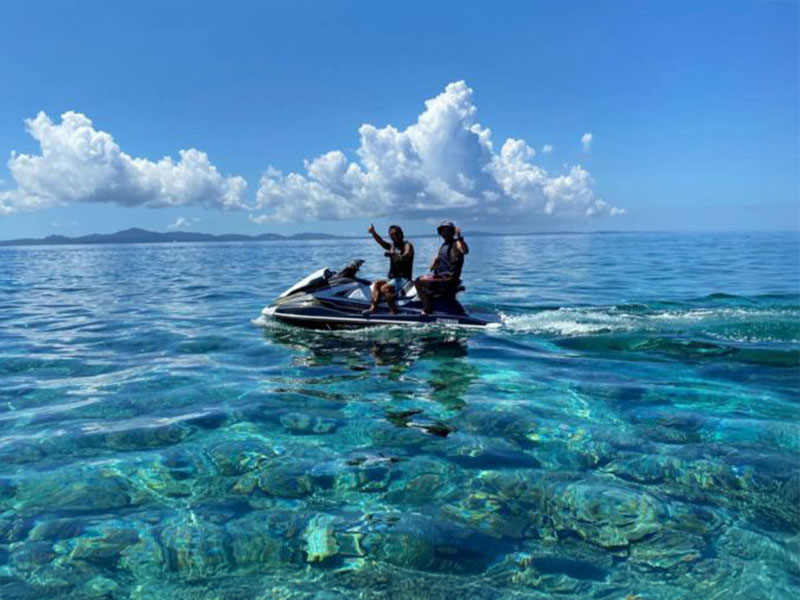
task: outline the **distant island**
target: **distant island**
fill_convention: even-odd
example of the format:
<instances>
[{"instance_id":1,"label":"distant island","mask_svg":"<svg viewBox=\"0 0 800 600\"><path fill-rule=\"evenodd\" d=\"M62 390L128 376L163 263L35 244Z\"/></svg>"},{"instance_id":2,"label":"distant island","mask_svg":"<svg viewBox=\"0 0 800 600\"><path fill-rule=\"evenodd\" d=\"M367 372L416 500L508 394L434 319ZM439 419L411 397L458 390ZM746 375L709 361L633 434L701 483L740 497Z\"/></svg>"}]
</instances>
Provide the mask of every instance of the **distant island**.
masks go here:
<instances>
[{"instance_id":1,"label":"distant island","mask_svg":"<svg viewBox=\"0 0 800 600\"><path fill-rule=\"evenodd\" d=\"M239 234L226 234L218 235L190 232L155 232L137 228L132 228L110 234L93 234L76 237L53 235L38 239L28 238L0 241L0 246L66 245L99 244L173 243L190 242L239 242L266 241L339 239L345 237L321 233L302 233L288 236L272 233L265 233L254 236Z\"/></svg>"},{"instance_id":2,"label":"distant island","mask_svg":"<svg viewBox=\"0 0 800 600\"><path fill-rule=\"evenodd\" d=\"M70 237L58 235L51 235L44 238L27 238L8 240L0 240L0 246L78 245L95 244L178 243L211 242L244 242L277 241L330 240L339 239L361 239L367 236L348 236L320 233L300 233L287 236L273 233L265 233L254 236L239 234L223 234L219 235L191 232L154 232L139 228L130 228L115 233L107 234L92 234L76 237ZM553 232L501 233L478 231L468 231L463 235L473 237L498 236L555 235L621 233L630 233L632 232L609 231L577 232L573 231ZM416 234L408 237L420 238L429 237L438 237L434 234Z\"/></svg>"}]
</instances>

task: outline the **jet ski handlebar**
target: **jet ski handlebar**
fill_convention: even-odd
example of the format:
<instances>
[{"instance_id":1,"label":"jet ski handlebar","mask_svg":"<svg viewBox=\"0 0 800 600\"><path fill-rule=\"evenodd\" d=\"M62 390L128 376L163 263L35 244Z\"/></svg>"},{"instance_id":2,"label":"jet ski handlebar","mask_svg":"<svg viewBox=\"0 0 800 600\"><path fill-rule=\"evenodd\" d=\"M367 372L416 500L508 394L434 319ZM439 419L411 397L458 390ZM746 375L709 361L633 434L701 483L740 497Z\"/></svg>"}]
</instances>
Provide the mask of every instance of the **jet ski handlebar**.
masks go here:
<instances>
[{"instance_id":1,"label":"jet ski handlebar","mask_svg":"<svg viewBox=\"0 0 800 600\"><path fill-rule=\"evenodd\" d=\"M334 274L331 278L341 278L358 279L356 276L361 266L363 265L364 261L363 259L354 259L348 264L340 271Z\"/></svg>"}]
</instances>

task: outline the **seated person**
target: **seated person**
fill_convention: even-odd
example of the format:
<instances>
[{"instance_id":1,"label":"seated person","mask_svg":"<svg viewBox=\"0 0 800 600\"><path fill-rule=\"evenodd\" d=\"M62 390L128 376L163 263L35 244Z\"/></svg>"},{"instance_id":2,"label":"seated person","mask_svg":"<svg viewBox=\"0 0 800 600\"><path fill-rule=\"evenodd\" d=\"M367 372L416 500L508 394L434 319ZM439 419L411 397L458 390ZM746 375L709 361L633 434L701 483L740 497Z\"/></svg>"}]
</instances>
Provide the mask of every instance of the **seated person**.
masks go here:
<instances>
[{"instance_id":1,"label":"seated person","mask_svg":"<svg viewBox=\"0 0 800 600\"><path fill-rule=\"evenodd\" d=\"M437 233L443 238L443 242L431 266L431 274L419 277L415 282L416 288L423 305L423 313L429 315L432 311L432 297L437 294L455 294L459 284L464 257L470 251L461 234L461 230L450 221L442 221L437 229Z\"/></svg>"},{"instance_id":2,"label":"seated person","mask_svg":"<svg viewBox=\"0 0 800 600\"><path fill-rule=\"evenodd\" d=\"M391 244L382 239L375 229L374 225L370 225L368 231L379 245L385 249L385 255L391 260L387 280L379 280L374 282L372 286L372 294L370 308L366 310L365 314L375 312L382 296L385 298L391 314L397 314L396 297L411 280L412 276L414 253L414 247L409 241L405 240L403 231L397 224L389 227L388 233L391 240Z\"/></svg>"}]
</instances>

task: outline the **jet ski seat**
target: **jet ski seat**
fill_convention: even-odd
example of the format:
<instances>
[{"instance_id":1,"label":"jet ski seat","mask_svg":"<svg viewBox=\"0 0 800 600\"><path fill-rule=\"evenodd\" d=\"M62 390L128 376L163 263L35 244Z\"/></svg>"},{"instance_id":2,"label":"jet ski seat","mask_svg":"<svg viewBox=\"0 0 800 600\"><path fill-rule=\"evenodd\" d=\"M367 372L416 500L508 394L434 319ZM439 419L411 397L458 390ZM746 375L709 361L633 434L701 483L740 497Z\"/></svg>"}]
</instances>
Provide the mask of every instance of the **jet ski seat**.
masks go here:
<instances>
[{"instance_id":1,"label":"jet ski seat","mask_svg":"<svg viewBox=\"0 0 800 600\"><path fill-rule=\"evenodd\" d=\"M437 297L449 295L455 296L457 293L465 291L466 289L462 282L460 280L456 286L453 290L441 289L433 292L433 297Z\"/></svg>"},{"instance_id":2,"label":"jet ski seat","mask_svg":"<svg viewBox=\"0 0 800 600\"><path fill-rule=\"evenodd\" d=\"M434 298L446 296L450 296L454 298L457 294L466 290L465 285L460 281L454 289L441 289L435 290L430 294ZM413 288L413 294L416 295L416 290L417 289Z\"/></svg>"},{"instance_id":3,"label":"jet ski seat","mask_svg":"<svg viewBox=\"0 0 800 600\"><path fill-rule=\"evenodd\" d=\"M415 286L414 281L410 281L397 293L398 300L405 301L411 301L418 298L418 293ZM440 290L433 293L434 298L452 294L453 298L457 293L465 291L465 286L460 282L453 292L449 292L445 290ZM352 293L350 297L354 297Z\"/></svg>"}]
</instances>

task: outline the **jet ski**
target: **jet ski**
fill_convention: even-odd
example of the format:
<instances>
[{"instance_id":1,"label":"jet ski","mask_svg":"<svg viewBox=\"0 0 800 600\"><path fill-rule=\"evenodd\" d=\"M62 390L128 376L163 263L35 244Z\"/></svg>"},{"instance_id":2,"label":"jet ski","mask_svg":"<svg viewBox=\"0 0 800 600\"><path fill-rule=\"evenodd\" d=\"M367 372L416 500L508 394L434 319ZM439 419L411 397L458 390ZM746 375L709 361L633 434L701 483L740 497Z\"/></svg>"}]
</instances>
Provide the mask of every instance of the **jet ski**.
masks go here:
<instances>
[{"instance_id":1,"label":"jet ski","mask_svg":"<svg viewBox=\"0 0 800 600\"><path fill-rule=\"evenodd\" d=\"M273 303L262 310L262 315L296 326L318 329L349 329L373 326L400 325L442 325L463 328L483 328L500 322L495 315L469 315L453 294L433 298L433 314L425 315L422 311L422 304L412 282L398 293L396 301L398 313L392 315L384 301L374 313L366 312L370 305L372 281L358 277L358 272L364 261L357 258L337 273L326 267L310 274L279 295ZM459 284L456 294L465 288Z\"/></svg>"}]
</instances>

